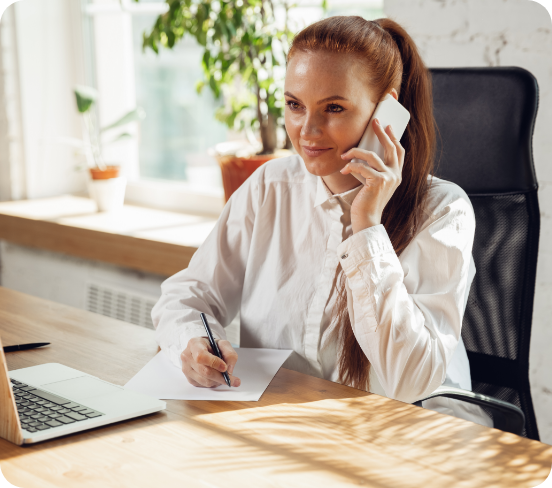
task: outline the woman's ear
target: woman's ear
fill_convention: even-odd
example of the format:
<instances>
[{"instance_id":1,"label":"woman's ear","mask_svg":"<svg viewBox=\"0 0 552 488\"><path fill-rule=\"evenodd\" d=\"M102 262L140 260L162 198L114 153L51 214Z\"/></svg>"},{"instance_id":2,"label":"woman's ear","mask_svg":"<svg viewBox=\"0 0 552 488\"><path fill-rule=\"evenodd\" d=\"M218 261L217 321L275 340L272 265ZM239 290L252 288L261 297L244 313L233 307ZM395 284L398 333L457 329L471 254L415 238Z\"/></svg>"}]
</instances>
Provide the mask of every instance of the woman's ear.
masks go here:
<instances>
[{"instance_id":1,"label":"woman's ear","mask_svg":"<svg viewBox=\"0 0 552 488\"><path fill-rule=\"evenodd\" d=\"M390 95L398 101L398 94L395 88L392 88L390 92Z\"/></svg>"}]
</instances>

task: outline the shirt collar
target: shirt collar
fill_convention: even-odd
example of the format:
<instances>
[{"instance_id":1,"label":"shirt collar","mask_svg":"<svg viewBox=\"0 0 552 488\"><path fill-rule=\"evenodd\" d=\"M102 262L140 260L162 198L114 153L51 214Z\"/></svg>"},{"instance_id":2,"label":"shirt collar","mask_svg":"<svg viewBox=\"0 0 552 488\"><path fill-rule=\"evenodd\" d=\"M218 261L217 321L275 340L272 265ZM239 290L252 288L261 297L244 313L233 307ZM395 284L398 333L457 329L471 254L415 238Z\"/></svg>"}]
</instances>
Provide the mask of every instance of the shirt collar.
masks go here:
<instances>
[{"instance_id":1,"label":"shirt collar","mask_svg":"<svg viewBox=\"0 0 552 488\"><path fill-rule=\"evenodd\" d=\"M316 207L324 203L333 197L338 198L342 202L350 206L351 206L354 199L362 187L362 184L352 189L347 191L340 194L332 194L325 183L321 177L317 177L317 188L315 200L314 205Z\"/></svg>"}]
</instances>

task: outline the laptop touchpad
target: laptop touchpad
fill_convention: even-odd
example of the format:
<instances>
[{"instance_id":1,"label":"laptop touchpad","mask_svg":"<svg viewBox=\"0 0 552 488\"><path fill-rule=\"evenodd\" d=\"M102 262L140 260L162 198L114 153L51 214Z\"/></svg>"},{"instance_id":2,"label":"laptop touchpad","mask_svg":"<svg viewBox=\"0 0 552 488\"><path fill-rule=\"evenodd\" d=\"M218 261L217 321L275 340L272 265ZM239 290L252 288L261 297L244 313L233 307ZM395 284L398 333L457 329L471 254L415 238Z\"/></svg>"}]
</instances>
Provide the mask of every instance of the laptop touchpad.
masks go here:
<instances>
[{"instance_id":1,"label":"laptop touchpad","mask_svg":"<svg viewBox=\"0 0 552 488\"><path fill-rule=\"evenodd\" d=\"M72 379L48 384L41 385L41 387L61 396L78 401L83 399L115 393L123 389L122 387L118 387L95 378L87 376L84 376Z\"/></svg>"}]
</instances>

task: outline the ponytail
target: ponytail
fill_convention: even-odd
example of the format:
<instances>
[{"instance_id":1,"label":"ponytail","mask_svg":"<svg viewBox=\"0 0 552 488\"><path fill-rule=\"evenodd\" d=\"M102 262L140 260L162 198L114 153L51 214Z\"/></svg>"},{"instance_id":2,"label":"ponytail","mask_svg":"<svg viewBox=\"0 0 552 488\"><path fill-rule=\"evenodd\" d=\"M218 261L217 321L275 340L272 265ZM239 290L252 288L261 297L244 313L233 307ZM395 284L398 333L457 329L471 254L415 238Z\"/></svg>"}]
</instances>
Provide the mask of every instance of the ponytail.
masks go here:
<instances>
[{"instance_id":1,"label":"ponytail","mask_svg":"<svg viewBox=\"0 0 552 488\"><path fill-rule=\"evenodd\" d=\"M389 19L379 19L375 21L392 39L396 45L400 54L402 67L399 88L395 87L399 94L399 101L412 115L400 143L405 149L405 159L402 176L403 180L384 211L382 222L390 235L395 250L398 256L410 242L418 229L428 187L427 178L433 171L435 147L435 126L433 113L432 90L430 75L412 39L398 23Z\"/></svg>"},{"instance_id":2,"label":"ponytail","mask_svg":"<svg viewBox=\"0 0 552 488\"><path fill-rule=\"evenodd\" d=\"M398 256L408 246L418 230L428 190L428 176L432 175L435 145L435 127L432 106L431 82L429 73L420 56L413 40L399 24L389 19L370 21L354 16L347 17L335 16L312 24L299 33L294 39L288 55L288 62L297 51L324 51L353 54L367 66L366 81L380 100L395 87L399 95L399 102L410 112L411 118L401 142L405 150L405 159L402 172L402 181L383 211L382 222ZM357 388L369 390L370 363L355 338L347 308L346 278L339 264L336 277L337 295L334 311L334 338L342 345L338 363L340 382Z\"/></svg>"}]
</instances>

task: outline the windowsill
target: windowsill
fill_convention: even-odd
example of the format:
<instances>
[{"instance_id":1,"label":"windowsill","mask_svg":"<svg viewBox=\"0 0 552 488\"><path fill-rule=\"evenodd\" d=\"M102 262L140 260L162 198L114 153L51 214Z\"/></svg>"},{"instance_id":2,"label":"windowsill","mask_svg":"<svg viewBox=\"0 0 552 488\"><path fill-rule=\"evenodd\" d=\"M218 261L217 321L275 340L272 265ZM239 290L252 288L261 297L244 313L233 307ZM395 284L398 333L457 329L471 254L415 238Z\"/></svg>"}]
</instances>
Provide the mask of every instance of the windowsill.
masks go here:
<instances>
[{"instance_id":1,"label":"windowsill","mask_svg":"<svg viewBox=\"0 0 552 488\"><path fill-rule=\"evenodd\" d=\"M100 261L165 276L169 276L187 267L192 256L213 228L217 218L210 216L204 216L126 205L119 211L113 213L97 212L94 202L87 198L67 195L57 197L0 203L0 238L13 243Z\"/></svg>"},{"instance_id":2,"label":"windowsill","mask_svg":"<svg viewBox=\"0 0 552 488\"><path fill-rule=\"evenodd\" d=\"M214 217L219 216L224 206L224 192L222 188L205 188L198 190L198 185L191 185L187 183L164 180L141 179L128 181L124 198L128 203L149 208L153 208L170 211L204 215Z\"/></svg>"}]
</instances>

